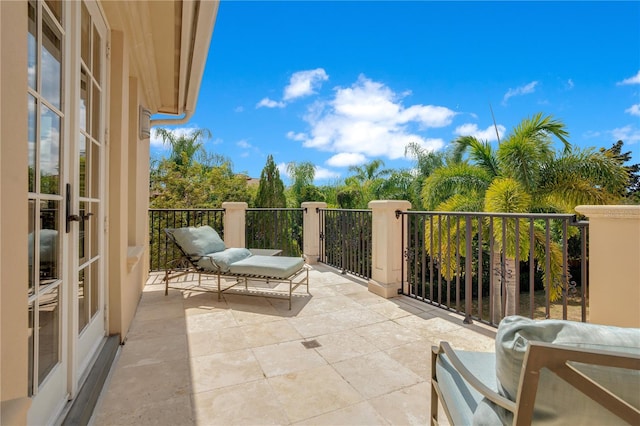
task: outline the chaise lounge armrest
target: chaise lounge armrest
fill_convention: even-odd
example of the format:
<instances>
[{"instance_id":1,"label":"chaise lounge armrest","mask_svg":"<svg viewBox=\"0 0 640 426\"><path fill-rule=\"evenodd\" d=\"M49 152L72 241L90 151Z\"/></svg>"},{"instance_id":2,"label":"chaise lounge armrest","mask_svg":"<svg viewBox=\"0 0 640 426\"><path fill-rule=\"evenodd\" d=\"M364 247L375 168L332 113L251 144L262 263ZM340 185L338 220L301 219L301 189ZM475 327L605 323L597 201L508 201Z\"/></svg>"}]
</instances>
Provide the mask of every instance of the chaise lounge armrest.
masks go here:
<instances>
[{"instance_id":1,"label":"chaise lounge armrest","mask_svg":"<svg viewBox=\"0 0 640 426\"><path fill-rule=\"evenodd\" d=\"M503 424L524 425L534 423L575 424L640 424L640 330L554 320L536 321L520 317L506 317L500 325L496 338L496 353L455 351L446 341L432 348L431 424L438 424L438 401L440 401L450 423L454 425L480 424L484 425Z\"/></svg>"}]
</instances>

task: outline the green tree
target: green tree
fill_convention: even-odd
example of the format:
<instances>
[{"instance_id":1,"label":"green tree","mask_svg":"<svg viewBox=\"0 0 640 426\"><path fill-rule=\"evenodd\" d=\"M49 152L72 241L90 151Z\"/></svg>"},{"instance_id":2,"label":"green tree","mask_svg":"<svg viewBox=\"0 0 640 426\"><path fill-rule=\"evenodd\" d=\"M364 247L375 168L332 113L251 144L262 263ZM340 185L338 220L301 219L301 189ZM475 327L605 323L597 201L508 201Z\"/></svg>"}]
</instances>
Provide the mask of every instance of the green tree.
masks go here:
<instances>
[{"instance_id":1,"label":"green tree","mask_svg":"<svg viewBox=\"0 0 640 426\"><path fill-rule=\"evenodd\" d=\"M229 163L225 163L219 166L207 166L197 162L188 167L177 165L170 160L165 159L152 165L150 176L150 208L220 208L225 201L242 201L249 202L251 198L246 181L242 176L234 174Z\"/></svg>"},{"instance_id":2,"label":"green tree","mask_svg":"<svg viewBox=\"0 0 640 426\"><path fill-rule=\"evenodd\" d=\"M627 180L626 170L610 156L591 150L574 149L567 140L568 134L563 123L548 116L537 114L524 120L494 149L489 143L470 136L461 137L453 141L453 157L457 160L436 170L425 180L422 194L425 206L432 210L504 212L508 213L537 212L563 213L572 212L577 204L603 204L616 201ZM494 249L493 258L496 263L503 259L508 270L515 271L515 254L518 250L523 261L528 260L529 244L534 244L536 256L542 256L544 235L539 229L535 234L535 241L530 242L526 234L520 238L520 247L515 247L515 221L508 221L507 236L503 239L501 218L494 223L493 245ZM502 317L500 298L503 285L506 290L505 316L515 312L515 295L517 284L513 273L502 274L498 264L491 266L494 274L494 323ZM543 272L550 275L552 297L559 297L561 276L561 255L555 244L551 249L551 270ZM563 149L557 153L553 147L553 136L562 143ZM540 267L545 268L545 262L538 261ZM527 227L520 226L521 233ZM503 240L508 243L502 248Z\"/></svg>"},{"instance_id":3,"label":"green tree","mask_svg":"<svg viewBox=\"0 0 640 426\"><path fill-rule=\"evenodd\" d=\"M279 171L273 159L272 155L268 155L266 164L261 173L259 185L255 201L255 206L262 208L286 208L286 200L283 181L281 180Z\"/></svg>"},{"instance_id":4,"label":"green tree","mask_svg":"<svg viewBox=\"0 0 640 426\"><path fill-rule=\"evenodd\" d=\"M177 134L173 131L163 128L155 128L156 135L161 137L164 143L169 145L171 149L169 160L178 165L190 166L194 161L198 159L198 155L207 155L203 147L202 139L207 139L211 137L211 132L207 129L194 129L185 135Z\"/></svg>"},{"instance_id":5,"label":"green tree","mask_svg":"<svg viewBox=\"0 0 640 426\"><path fill-rule=\"evenodd\" d=\"M429 177L436 169L443 167L446 163L446 154L442 151L437 152L425 149L423 146L415 142L411 142L405 148L405 156L415 161L415 171L413 174L413 178L410 183L408 199L412 204L413 208L417 210L423 210L424 208L421 193L425 179Z\"/></svg>"},{"instance_id":6,"label":"green tree","mask_svg":"<svg viewBox=\"0 0 640 426\"><path fill-rule=\"evenodd\" d=\"M622 195L627 199L629 203L636 204L640 204L640 164L633 164L628 166L624 165L631 160L631 151L622 153L622 148L624 144L622 140L619 140L611 146L613 147L607 149L601 148L600 151L616 160L619 164L624 166L628 174L628 182L623 194Z\"/></svg>"},{"instance_id":7,"label":"green tree","mask_svg":"<svg viewBox=\"0 0 640 426\"><path fill-rule=\"evenodd\" d=\"M250 201L250 196L245 179L233 173L231 161L227 158L218 154L205 152L201 140L206 137L211 137L208 129L194 129L184 136L166 129L159 128L155 130L165 143L170 145L171 151L168 158L152 161L150 169L150 208L220 208L222 203L226 201Z\"/></svg>"},{"instance_id":8,"label":"green tree","mask_svg":"<svg viewBox=\"0 0 640 426\"><path fill-rule=\"evenodd\" d=\"M324 196L318 188L313 183L315 176L315 165L310 162L305 162L299 163L291 162L287 164L287 172L292 180L290 188L293 198L292 203L294 207L300 207L301 203L308 201L324 201Z\"/></svg>"},{"instance_id":9,"label":"green tree","mask_svg":"<svg viewBox=\"0 0 640 426\"><path fill-rule=\"evenodd\" d=\"M350 166L349 171L354 173L345 179L345 184L346 188L341 191L344 195L349 194L346 198L342 197L343 201L349 200L348 204L355 202L357 203L356 208L366 208L369 201L376 199L380 199L382 196L386 177L392 172L386 169L382 169L384 163L380 158L359 166ZM356 191L360 191L360 196L354 196Z\"/></svg>"}]
</instances>

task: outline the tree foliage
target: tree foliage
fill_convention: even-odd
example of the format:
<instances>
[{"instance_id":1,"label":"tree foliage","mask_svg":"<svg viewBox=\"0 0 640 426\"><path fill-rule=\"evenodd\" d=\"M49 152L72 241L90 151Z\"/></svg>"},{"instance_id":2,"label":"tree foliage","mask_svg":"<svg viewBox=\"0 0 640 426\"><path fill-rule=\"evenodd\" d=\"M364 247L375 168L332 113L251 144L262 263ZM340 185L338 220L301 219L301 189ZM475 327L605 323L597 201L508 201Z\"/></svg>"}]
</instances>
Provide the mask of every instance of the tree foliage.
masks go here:
<instances>
[{"instance_id":1,"label":"tree foliage","mask_svg":"<svg viewBox=\"0 0 640 426\"><path fill-rule=\"evenodd\" d=\"M629 203L636 204L640 204L640 164L624 165L631 160L631 151L622 153L622 149L624 144L623 140L619 140L611 146L613 147L607 149L601 148L600 151L606 155L614 159L618 164L623 166L627 172L628 177L627 185L622 194Z\"/></svg>"},{"instance_id":2,"label":"tree foliage","mask_svg":"<svg viewBox=\"0 0 640 426\"><path fill-rule=\"evenodd\" d=\"M283 181L281 180L279 171L273 159L272 155L268 155L266 164L261 173L259 185L254 205L260 208L286 208L286 200Z\"/></svg>"},{"instance_id":3,"label":"tree foliage","mask_svg":"<svg viewBox=\"0 0 640 426\"><path fill-rule=\"evenodd\" d=\"M150 208L220 208L224 201L242 201L249 202L251 197L244 176L233 174L231 162L223 156L205 153L200 141L203 136L211 134L207 129L196 129L186 136L179 136L166 129L158 129L157 132L162 136L164 141L171 145L171 152L167 158L152 162L150 170Z\"/></svg>"}]
</instances>

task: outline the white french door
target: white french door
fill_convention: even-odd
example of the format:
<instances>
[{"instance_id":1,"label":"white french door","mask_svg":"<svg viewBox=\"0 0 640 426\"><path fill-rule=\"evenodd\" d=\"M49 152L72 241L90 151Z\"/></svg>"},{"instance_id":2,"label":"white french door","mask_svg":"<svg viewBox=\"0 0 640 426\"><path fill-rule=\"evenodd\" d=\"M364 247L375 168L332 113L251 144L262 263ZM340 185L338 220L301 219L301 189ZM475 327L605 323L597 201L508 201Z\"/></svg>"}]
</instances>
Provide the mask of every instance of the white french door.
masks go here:
<instances>
[{"instance_id":1,"label":"white french door","mask_svg":"<svg viewBox=\"0 0 640 426\"><path fill-rule=\"evenodd\" d=\"M104 244L103 239L105 154L104 149L107 26L94 2L72 2L57 0L29 0L28 5L28 124L29 276L28 288L29 332L29 395L33 398L28 418L30 424L47 424L53 422L69 399L75 396L82 378L105 335Z\"/></svg>"},{"instance_id":2,"label":"white french door","mask_svg":"<svg viewBox=\"0 0 640 426\"><path fill-rule=\"evenodd\" d=\"M82 2L81 7L80 55L79 106L79 125L77 129L73 173L77 179L72 197L76 206L74 210L79 217L79 226L73 242L77 249L77 265L74 261L75 285L73 298L76 302L77 312L77 322L74 326L77 344L75 353L77 372L84 371L93 354L105 336L104 251L104 234L103 230L104 218L105 145L106 75L106 51L107 29L96 4Z\"/></svg>"}]
</instances>

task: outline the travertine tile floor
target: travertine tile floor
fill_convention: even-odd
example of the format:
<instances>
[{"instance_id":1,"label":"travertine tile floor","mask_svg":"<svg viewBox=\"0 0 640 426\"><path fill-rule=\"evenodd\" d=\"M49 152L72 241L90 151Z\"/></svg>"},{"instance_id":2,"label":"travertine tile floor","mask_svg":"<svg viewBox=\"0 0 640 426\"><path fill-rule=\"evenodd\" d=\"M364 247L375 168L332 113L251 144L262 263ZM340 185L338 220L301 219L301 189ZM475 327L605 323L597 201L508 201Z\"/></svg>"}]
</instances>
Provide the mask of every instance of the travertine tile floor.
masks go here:
<instances>
[{"instance_id":1,"label":"travertine tile floor","mask_svg":"<svg viewBox=\"0 0 640 426\"><path fill-rule=\"evenodd\" d=\"M310 275L310 295L300 288L290 312L286 300L228 294L219 302L215 293L171 289L164 297L164 287L158 276L152 276L146 286L125 344L121 349L91 421L95 425L252 425L265 424L288 425L428 425L430 388L430 347L445 339L458 349L494 351L495 330L481 325L463 325L461 317L406 297L385 300L369 292L364 282L323 265L314 265ZM302 343L314 340L319 346L307 349Z\"/></svg>"}]
</instances>

